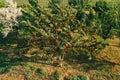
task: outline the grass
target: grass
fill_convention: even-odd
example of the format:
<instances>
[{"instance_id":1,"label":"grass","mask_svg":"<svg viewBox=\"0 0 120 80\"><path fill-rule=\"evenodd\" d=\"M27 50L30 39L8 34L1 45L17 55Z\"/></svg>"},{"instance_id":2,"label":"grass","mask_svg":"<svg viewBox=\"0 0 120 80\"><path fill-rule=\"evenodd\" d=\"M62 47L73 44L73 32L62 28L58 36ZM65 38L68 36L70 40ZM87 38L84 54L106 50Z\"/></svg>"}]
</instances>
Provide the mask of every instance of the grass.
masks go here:
<instances>
[{"instance_id":1,"label":"grass","mask_svg":"<svg viewBox=\"0 0 120 80\"><path fill-rule=\"evenodd\" d=\"M12 52L8 52L1 53L2 51L0 53L0 61L2 62L0 65L0 80L35 80L69 80L74 79L75 76L86 76L92 80L119 80L120 78L120 63L119 59L120 57L120 47L117 46L120 44L120 39L118 38L114 38L112 39L108 39L107 41L111 43L111 44L102 51L101 54L96 55L97 59L99 59L100 60L89 61L85 62L80 59L79 60L77 59L74 61L65 60L63 63L63 67L55 66L51 64L47 65L49 64L39 62L29 61L30 60L26 61L26 60L24 61L18 58L17 59L17 55L13 55ZM6 50L3 48L7 46L3 45L2 46L0 49ZM10 54L9 55L9 56L6 55ZM15 57L16 59L16 60L14 59Z\"/></svg>"},{"instance_id":2,"label":"grass","mask_svg":"<svg viewBox=\"0 0 120 80\"><path fill-rule=\"evenodd\" d=\"M5 1L4 0L0 0L0 8L3 7L5 7Z\"/></svg>"}]
</instances>

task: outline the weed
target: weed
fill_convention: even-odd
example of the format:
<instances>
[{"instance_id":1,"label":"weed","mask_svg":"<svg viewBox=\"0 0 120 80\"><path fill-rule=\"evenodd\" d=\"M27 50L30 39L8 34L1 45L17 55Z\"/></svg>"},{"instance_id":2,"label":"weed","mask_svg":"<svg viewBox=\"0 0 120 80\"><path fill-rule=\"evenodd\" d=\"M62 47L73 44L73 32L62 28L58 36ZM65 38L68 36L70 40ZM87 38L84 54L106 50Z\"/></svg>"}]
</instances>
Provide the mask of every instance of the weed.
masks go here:
<instances>
[{"instance_id":1,"label":"weed","mask_svg":"<svg viewBox=\"0 0 120 80\"><path fill-rule=\"evenodd\" d=\"M61 71L59 70L57 70L51 75L52 79L53 80L63 80L63 76Z\"/></svg>"},{"instance_id":2,"label":"weed","mask_svg":"<svg viewBox=\"0 0 120 80\"><path fill-rule=\"evenodd\" d=\"M47 73L46 69L44 68L39 68L35 71L37 71L37 73L44 75Z\"/></svg>"}]
</instances>

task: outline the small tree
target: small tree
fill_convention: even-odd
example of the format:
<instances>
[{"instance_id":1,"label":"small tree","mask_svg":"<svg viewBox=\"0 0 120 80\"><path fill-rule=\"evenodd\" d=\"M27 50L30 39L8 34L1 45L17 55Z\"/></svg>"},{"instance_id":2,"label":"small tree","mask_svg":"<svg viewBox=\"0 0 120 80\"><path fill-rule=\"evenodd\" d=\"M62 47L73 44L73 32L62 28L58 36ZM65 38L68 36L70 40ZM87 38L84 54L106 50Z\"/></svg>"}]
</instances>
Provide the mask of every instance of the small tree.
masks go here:
<instances>
[{"instance_id":1,"label":"small tree","mask_svg":"<svg viewBox=\"0 0 120 80\"><path fill-rule=\"evenodd\" d=\"M103 42L102 38L97 38L98 36L97 34L99 30L99 23L96 22L98 21L96 17L97 16L92 8L93 7L87 8L88 4L86 3L89 1L79 0L75 0L77 1L81 4L78 4L74 7L69 6L69 5L66 7L62 7L60 6L60 2L55 2L54 4L53 0L51 0L48 8L47 9L42 9L39 4L38 1L39 0L29 0L29 2L31 5L29 7L29 11L23 11L23 14L21 24L21 29L26 32L23 32L23 33L27 38L27 43L22 47L30 47L37 46L40 50L39 49L39 54L40 56L43 52L44 55L50 55L52 56L48 58L53 58L54 56L58 56L59 59L62 60L64 59L65 54L73 52L74 54L78 53L79 54L85 54L89 59L90 61L93 57L93 54L102 49L105 47L104 40ZM28 35L25 35L26 34L24 33L29 34L29 38ZM82 17L81 15L82 13ZM38 55L37 53L36 55Z\"/></svg>"}]
</instances>

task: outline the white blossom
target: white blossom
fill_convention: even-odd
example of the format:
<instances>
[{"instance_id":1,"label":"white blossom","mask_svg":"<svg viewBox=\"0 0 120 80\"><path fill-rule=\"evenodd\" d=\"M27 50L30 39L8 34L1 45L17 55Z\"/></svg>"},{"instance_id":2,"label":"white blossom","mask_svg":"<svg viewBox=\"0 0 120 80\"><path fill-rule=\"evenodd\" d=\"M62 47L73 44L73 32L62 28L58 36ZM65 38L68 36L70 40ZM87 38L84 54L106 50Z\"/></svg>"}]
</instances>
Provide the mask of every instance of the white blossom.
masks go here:
<instances>
[{"instance_id":1,"label":"white blossom","mask_svg":"<svg viewBox=\"0 0 120 80\"><path fill-rule=\"evenodd\" d=\"M13 30L13 26L17 26L18 25L17 18L22 15L21 8L17 8L17 3L12 1L13 0L6 0L7 7L5 8L0 8L0 31L3 35L5 38L8 34L8 33L12 31Z\"/></svg>"}]
</instances>

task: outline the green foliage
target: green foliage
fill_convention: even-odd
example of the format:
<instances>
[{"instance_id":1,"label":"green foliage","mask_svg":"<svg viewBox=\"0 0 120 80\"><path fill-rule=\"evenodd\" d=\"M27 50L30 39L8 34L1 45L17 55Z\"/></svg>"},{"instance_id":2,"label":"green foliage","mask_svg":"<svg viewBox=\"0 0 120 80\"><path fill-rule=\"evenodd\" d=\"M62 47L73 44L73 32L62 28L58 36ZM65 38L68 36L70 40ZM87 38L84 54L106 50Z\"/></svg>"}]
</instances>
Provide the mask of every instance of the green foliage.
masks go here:
<instances>
[{"instance_id":1,"label":"green foliage","mask_svg":"<svg viewBox=\"0 0 120 80\"><path fill-rule=\"evenodd\" d=\"M76 4L76 6L74 7L70 5L69 7L69 5L66 7L61 7L60 4L61 0L60 2L55 2L55 4L53 0L50 1L48 8L44 8L44 9L39 5L38 0L29 0L30 5L28 11L23 10L23 15L21 18L20 24L21 28L21 31L19 32L23 39L21 40L20 41L19 47L28 48L24 50L28 50L32 47L40 48L36 55L40 54L44 54L48 56L41 56L39 57L46 58L52 58L56 56L59 58L57 60L63 61L65 54L71 53L72 52L76 52L79 54L84 54L89 57L87 58L90 60L93 58L94 54L105 48L106 44L103 39L103 38L99 36L99 34L101 29L102 21L99 15L98 17L98 13L99 14L91 5L87 4L90 3L86 0L87 1L82 0L75 3L79 3L78 2L81 4ZM95 9L97 7L96 5ZM89 5L89 9L88 7Z\"/></svg>"},{"instance_id":2,"label":"green foliage","mask_svg":"<svg viewBox=\"0 0 120 80\"><path fill-rule=\"evenodd\" d=\"M51 0L48 5L49 8L51 8L51 13L56 14L57 14L61 11L59 9L61 8L59 6L62 1L63 0Z\"/></svg>"},{"instance_id":3,"label":"green foliage","mask_svg":"<svg viewBox=\"0 0 120 80\"><path fill-rule=\"evenodd\" d=\"M68 0L69 5L70 5L75 8L80 9L81 9L85 8L89 1L90 0Z\"/></svg>"},{"instance_id":4,"label":"green foliage","mask_svg":"<svg viewBox=\"0 0 120 80\"><path fill-rule=\"evenodd\" d=\"M69 80L89 80L88 76L74 76L76 77L73 77Z\"/></svg>"},{"instance_id":5,"label":"green foliage","mask_svg":"<svg viewBox=\"0 0 120 80\"><path fill-rule=\"evenodd\" d=\"M101 30L100 34L104 39L108 39L106 38L113 36L112 34L115 34L114 30L118 28L119 26L118 22L119 24L118 20L119 22L118 15L117 6L116 8L114 4L114 7L112 3L112 5L107 3L108 2L103 1L99 1L97 2L96 3L94 8L98 15L99 20L101 24L101 27L100 32Z\"/></svg>"},{"instance_id":6,"label":"green foliage","mask_svg":"<svg viewBox=\"0 0 120 80\"><path fill-rule=\"evenodd\" d=\"M38 68L37 71L37 73L44 75L48 72L43 68Z\"/></svg>"},{"instance_id":7,"label":"green foliage","mask_svg":"<svg viewBox=\"0 0 120 80\"><path fill-rule=\"evenodd\" d=\"M0 0L0 8L3 7L5 7L6 6L5 1L6 0Z\"/></svg>"},{"instance_id":8,"label":"green foliage","mask_svg":"<svg viewBox=\"0 0 120 80\"><path fill-rule=\"evenodd\" d=\"M62 76L62 71L58 70L56 70L51 76L53 77L50 79L55 80L62 80L63 74Z\"/></svg>"},{"instance_id":9,"label":"green foliage","mask_svg":"<svg viewBox=\"0 0 120 80\"><path fill-rule=\"evenodd\" d=\"M96 11L101 13L104 12L108 11L110 9L107 2L105 1L101 1L103 0L96 2L95 7L96 5Z\"/></svg>"},{"instance_id":10,"label":"green foliage","mask_svg":"<svg viewBox=\"0 0 120 80\"><path fill-rule=\"evenodd\" d=\"M56 4L60 4L63 0L51 0L52 3Z\"/></svg>"}]
</instances>

